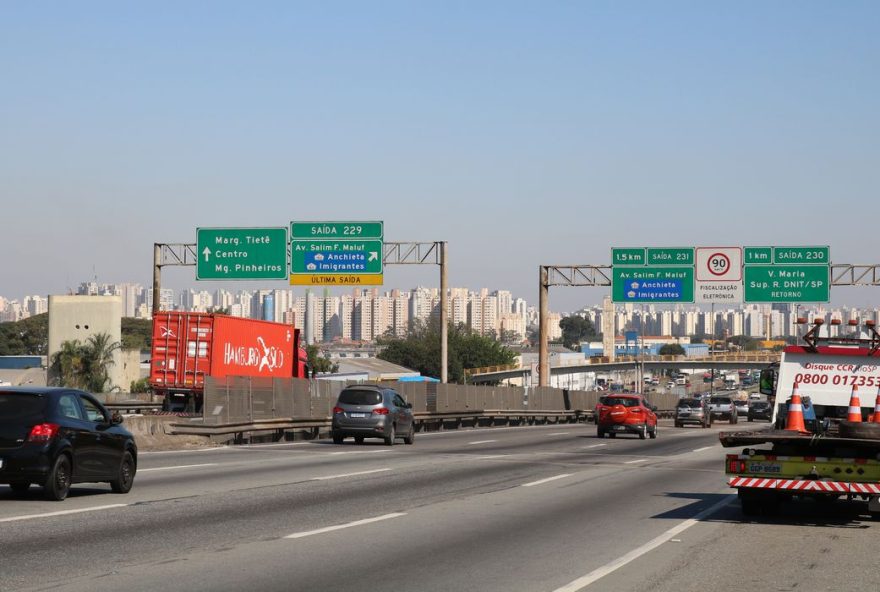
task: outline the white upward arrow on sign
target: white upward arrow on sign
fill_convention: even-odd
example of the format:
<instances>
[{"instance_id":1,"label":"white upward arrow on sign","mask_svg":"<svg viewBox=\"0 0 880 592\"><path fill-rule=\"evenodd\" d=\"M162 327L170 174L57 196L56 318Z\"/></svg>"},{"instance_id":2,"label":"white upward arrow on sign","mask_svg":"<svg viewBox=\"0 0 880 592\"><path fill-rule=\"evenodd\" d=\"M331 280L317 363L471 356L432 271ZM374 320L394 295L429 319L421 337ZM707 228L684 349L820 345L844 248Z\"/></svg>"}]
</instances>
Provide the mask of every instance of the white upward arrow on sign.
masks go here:
<instances>
[{"instance_id":1,"label":"white upward arrow on sign","mask_svg":"<svg viewBox=\"0 0 880 592\"><path fill-rule=\"evenodd\" d=\"M206 246L202 253L205 257L205 258L206 263L209 259L209 256L211 252L210 248Z\"/></svg>"}]
</instances>

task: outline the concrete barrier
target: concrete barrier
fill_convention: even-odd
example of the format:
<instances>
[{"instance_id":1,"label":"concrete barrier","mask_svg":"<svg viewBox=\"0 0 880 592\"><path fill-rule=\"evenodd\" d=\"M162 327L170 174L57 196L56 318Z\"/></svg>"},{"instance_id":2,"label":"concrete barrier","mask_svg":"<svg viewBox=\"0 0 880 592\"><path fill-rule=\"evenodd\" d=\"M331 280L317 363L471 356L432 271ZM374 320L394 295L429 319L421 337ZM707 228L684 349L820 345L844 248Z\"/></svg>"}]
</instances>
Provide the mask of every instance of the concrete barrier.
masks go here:
<instances>
[{"instance_id":1,"label":"concrete barrier","mask_svg":"<svg viewBox=\"0 0 880 592\"><path fill-rule=\"evenodd\" d=\"M216 446L209 436L195 435L191 434L181 435L172 434L171 424L180 421L180 417L166 416L152 416L130 415L124 417L123 426L134 435L139 451L183 450Z\"/></svg>"}]
</instances>

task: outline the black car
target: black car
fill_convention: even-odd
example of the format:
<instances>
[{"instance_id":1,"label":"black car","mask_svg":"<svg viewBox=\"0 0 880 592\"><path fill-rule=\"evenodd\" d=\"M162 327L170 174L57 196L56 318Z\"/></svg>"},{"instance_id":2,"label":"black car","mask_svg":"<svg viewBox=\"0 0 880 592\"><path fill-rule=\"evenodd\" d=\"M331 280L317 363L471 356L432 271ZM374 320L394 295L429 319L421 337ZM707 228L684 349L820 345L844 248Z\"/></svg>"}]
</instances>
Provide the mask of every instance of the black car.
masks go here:
<instances>
[{"instance_id":1,"label":"black car","mask_svg":"<svg viewBox=\"0 0 880 592\"><path fill-rule=\"evenodd\" d=\"M132 486L137 466L137 448L133 435L120 425L122 417L110 414L91 394L74 389L46 387L0 387L0 484L8 484L15 494L24 494L32 484L42 485L46 499L58 501L65 499L72 483L91 482L108 482L115 493L128 493Z\"/></svg>"},{"instance_id":2,"label":"black car","mask_svg":"<svg viewBox=\"0 0 880 592\"><path fill-rule=\"evenodd\" d=\"M747 417L750 422L756 419L762 419L767 421L771 421L772 410L771 403L764 401L753 401L749 404Z\"/></svg>"}]
</instances>

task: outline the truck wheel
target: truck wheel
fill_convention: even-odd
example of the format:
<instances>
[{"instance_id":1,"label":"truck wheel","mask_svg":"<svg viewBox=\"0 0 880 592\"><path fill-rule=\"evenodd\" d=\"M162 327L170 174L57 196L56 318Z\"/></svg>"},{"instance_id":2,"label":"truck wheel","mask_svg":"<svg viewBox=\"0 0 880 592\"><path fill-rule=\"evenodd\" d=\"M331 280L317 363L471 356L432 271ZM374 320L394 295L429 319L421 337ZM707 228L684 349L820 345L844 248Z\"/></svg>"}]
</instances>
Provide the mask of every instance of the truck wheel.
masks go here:
<instances>
[{"instance_id":1,"label":"truck wheel","mask_svg":"<svg viewBox=\"0 0 880 592\"><path fill-rule=\"evenodd\" d=\"M751 491L740 489L739 492L739 496L741 505L741 509L744 515L749 516L761 515L761 500L759 495Z\"/></svg>"}]
</instances>

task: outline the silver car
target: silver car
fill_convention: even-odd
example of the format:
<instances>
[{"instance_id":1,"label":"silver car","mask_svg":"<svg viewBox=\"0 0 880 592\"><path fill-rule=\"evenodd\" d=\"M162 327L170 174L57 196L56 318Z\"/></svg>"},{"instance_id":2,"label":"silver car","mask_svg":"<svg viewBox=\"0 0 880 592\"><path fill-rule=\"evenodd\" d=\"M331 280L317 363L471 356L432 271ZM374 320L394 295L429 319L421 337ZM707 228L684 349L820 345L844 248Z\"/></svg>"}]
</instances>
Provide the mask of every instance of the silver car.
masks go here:
<instances>
[{"instance_id":1,"label":"silver car","mask_svg":"<svg viewBox=\"0 0 880 592\"><path fill-rule=\"evenodd\" d=\"M413 444L415 429L411 404L406 402L401 395L391 388L373 385L358 385L345 388L340 394L333 411L331 436L335 444L341 444L346 437L353 437L358 444L368 437L384 439L385 444L389 446L394 444L395 439L402 438L406 444Z\"/></svg>"}]
</instances>

